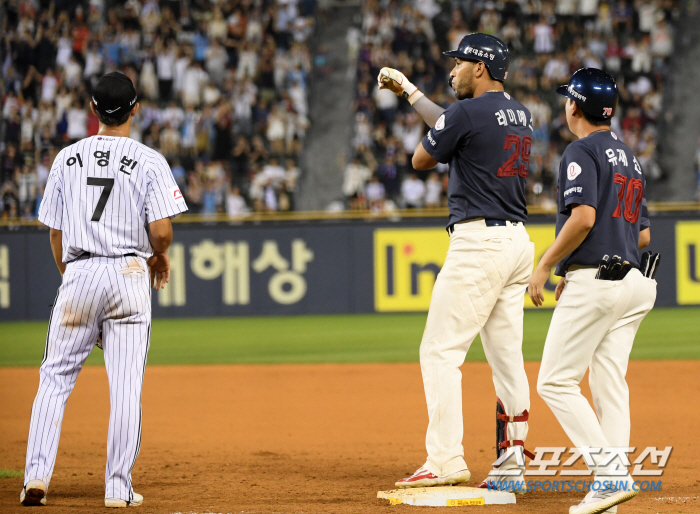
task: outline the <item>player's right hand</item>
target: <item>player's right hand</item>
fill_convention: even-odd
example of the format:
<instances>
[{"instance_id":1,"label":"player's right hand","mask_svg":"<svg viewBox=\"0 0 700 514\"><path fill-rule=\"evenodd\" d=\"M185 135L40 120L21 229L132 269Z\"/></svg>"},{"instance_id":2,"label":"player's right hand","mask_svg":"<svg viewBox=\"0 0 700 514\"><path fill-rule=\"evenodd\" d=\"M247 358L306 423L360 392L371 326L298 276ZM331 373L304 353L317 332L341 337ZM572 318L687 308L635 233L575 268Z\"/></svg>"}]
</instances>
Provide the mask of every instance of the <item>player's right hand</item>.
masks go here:
<instances>
[{"instance_id":1,"label":"player's right hand","mask_svg":"<svg viewBox=\"0 0 700 514\"><path fill-rule=\"evenodd\" d=\"M550 270L543 266L540 262L531 276L527 291L533 303L537 307L543 306L544 298L544 286L550 275Z\"/></svg>"},{"instance_id":2,"label":"player's right hand","mask_svg":"<svg viewBox=\"0 0 700 514\"><path fill-rule=\"evenodd\" d=\"M555 301L559 301L560 298L565 286L565 279L566 278L562 277L556 287L555 292Z\"/></svg>"},{"instance_id":3,"label":"player's right hand","mask_svg":"<svg viewBox=\"0 0 700 514\"><path fill-rule=\"evenodd\" d=\"M167 252L163 253L155 253L146 261L149 267L151 280L150 283L151 287L155 286L156 290L164 289L165 285L169 282L170 274L170 264Z\"/></svg>"},{"instance_id":4,"label":"player's right hand","mask_svg":"<svg viewBox=\"0 0 700 514\"><path fill-rule=\"evenodd\" d=\"M398 96L408 99L418 88L410 82L403 73L395 69L384 67L380 71L377 80L379 85L379 89L388 89Z\"/></svg>"}]
</instances>

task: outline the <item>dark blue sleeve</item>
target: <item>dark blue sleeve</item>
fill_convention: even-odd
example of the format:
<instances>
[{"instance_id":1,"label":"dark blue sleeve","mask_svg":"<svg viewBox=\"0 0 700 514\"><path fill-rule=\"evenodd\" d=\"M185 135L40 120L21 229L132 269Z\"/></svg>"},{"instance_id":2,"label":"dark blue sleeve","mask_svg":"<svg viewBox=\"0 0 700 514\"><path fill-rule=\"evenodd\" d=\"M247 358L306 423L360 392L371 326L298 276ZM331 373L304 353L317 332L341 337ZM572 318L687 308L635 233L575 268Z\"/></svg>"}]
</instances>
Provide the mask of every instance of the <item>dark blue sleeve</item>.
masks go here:
<instances>
[{"instance_id":1,"label":"dark blue sleeve","mask_svg":"<svg viewBox=\"0 0 700 514\"><path fill-rule=\"evenodd\" d=\"M646 180L643 176L643 188L644 194L642 200L640 222L640 230L650 229L650 222L649 218L648 211L646 196Z\"/></svg>"},{"instance_id":2,"label":"dark blue sleeve","mask_svg":"<svg viewBox=\"0 0 700 514\"><path fill-rule=\"evenodd\" d=\"M563 205L558 206L561 213L566 213L572 204L588 205L597 209L598 199L598 167L594 157L586 148L579 144L572 143L568 146L563 155L560 167L559 186L563 191Z\"/></svg>"},{"instance_id":3,"label":"dark blue sleeve","mask_svg":"<svg viewBox=\"0 0 700 514\"><path fill-rule=\"evenodd\" d=\"M423 139L422 143L427 152L437 161L443 163L449 163L457 150L461 147L465 139L470 135L471 129L471 123L467 114L458 101L451 105L439 118L434 126Z\"/></svg>"}]
</instances>

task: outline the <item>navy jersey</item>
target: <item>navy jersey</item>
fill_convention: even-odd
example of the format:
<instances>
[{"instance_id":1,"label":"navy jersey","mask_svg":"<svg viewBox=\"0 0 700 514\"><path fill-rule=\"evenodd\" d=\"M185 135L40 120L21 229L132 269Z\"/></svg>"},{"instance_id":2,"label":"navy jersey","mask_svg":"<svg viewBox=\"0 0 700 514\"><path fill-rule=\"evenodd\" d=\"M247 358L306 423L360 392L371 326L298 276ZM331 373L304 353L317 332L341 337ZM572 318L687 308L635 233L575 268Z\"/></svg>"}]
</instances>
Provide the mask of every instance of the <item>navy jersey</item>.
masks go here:
<instances>
[{"instance_id":1,"label":"navy jersey","mask_svg":"<svg viewBox=\"0 0 700 514\"><path fill-rule=\"evenodd\" d=\"M504 92L487 92L476 98L462 100L454 103L441 115L436 124L428 133L421 144L437 162L450 163L450 172L448 188L449 225L468 219L483 218L524 222L527 218L526 199L526 182L532 138L532 118L530 112L520 103Z\"/></svg>"},{"instance_id":2,"label":"navy jersey","mask_svg":"<svg viewBox=\"0 0 700 514\"><path fill-rule=\"evenodd\" d=\"M645 190L645 179L640 164L629 148L611 132L606 130L592 134L570 144L565 151L560 164L558 184L558 212L556 228L557 236L571 213L571 206L576 204L587 205L596 208L596 219L593 227L582 244L558 264L556 275L562 276L570 265L598 265L604 255L617 255L635 266L639 266L639 255L638 244L640 231L650 226L646 209Z\"/></svg>"}]
</instances>

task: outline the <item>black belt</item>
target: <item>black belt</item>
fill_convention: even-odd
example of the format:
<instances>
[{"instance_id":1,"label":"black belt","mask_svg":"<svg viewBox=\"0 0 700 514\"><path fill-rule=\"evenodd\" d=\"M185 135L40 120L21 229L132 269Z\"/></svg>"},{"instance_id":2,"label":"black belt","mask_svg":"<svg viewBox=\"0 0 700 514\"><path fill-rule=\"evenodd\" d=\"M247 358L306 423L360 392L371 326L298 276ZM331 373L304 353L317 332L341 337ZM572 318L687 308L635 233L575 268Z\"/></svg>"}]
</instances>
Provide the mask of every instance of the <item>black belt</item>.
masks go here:
<instances>
[{"instance_id":1,"label":"black belt","mask_svg":"<svg viewBox=\"0 0 700 514\"><path fill-rule=\"evenodd\" d=\"M566 269L565 274L568 272L583 269L596 269L600 266L596 265L590 265L572 264Z\"/></svg>"},{"instance_id":2,"label":"black belt","mask_svg":"<svg viewBox=\"0 0 700 514\"><path fill-rule=\"evenodd\" d=\"M503 226L507 226L508 220L488 219L484 219L485 223L487 227ZM448 226L446 230L451 235L454 231L454 225L463 222L458 222ZM511 224L517 225L522 222L516 221L510 221ZM477 221L475 220L465 220L465 222L470 221Z\"/></svg>"},{"instance_id":3,"label":"black belt","mask_svg":"<svg viewBox=\"0 0 700 514\"><path fill-rule=\"evenodd\" d=\"M100 257L97 255L92 254L89 252L83 252L83 253L74 259L68 262L72 262L81 259L89 258L94 257ZM116 257L138 257L137 253L130 253L118 256L113 256Z\"/></svg>"}]
</instances>

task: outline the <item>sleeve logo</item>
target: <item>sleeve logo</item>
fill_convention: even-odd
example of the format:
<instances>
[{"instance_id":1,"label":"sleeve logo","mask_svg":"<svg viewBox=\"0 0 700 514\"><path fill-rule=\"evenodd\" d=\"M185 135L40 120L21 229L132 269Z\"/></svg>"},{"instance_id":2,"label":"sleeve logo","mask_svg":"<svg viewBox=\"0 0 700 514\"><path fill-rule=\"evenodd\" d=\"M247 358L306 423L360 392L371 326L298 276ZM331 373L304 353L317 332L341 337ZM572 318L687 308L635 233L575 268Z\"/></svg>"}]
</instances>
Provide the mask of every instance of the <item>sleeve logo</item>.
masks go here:
<instances>
[{"instance_id":1,"label":"sleeve logo","mask_svg":"<svg viewBox=\"0 0 700 514\"><path fill-rule=\"evenodd\" d=\"M577 185L576 184L564 191L564 198L566 199L573 196L582 197L583 195L583 186Z\"/></svg>"},{"instance_id":2,"label":"sleeve logo","mask_svg":"<svg viewBox=\"0 0 700 514\"><path fill-rule=\"evenodd\" d=\"M570 181L574 180L577 176L581 174L582 170L580 166L575 162L573 162L568 165L567 170L567 177Z\"/></svg>"},{"instance_id":3,"label":"sleeve logo","mask_svg":"<svg viewBox=\"0 0 700 514\"><path fill-rule=\"evenodd\" d=\"M171 196L174 201L179 203L180 202L184 202L184 198L180 190L177 186L175 186L170 189Z\"/></svg>"},{"instance_id":4,"label":"sleeve logo","mask_svg":"<svg viewBox=\"0 0 700 514\"><path fill-rule=\"evenodd\" d=\"M438 131L444 129L445 125L445 116L446 115L442 114L437 121L435 125L435 130Z\"/></svg>"}]
</instances>

